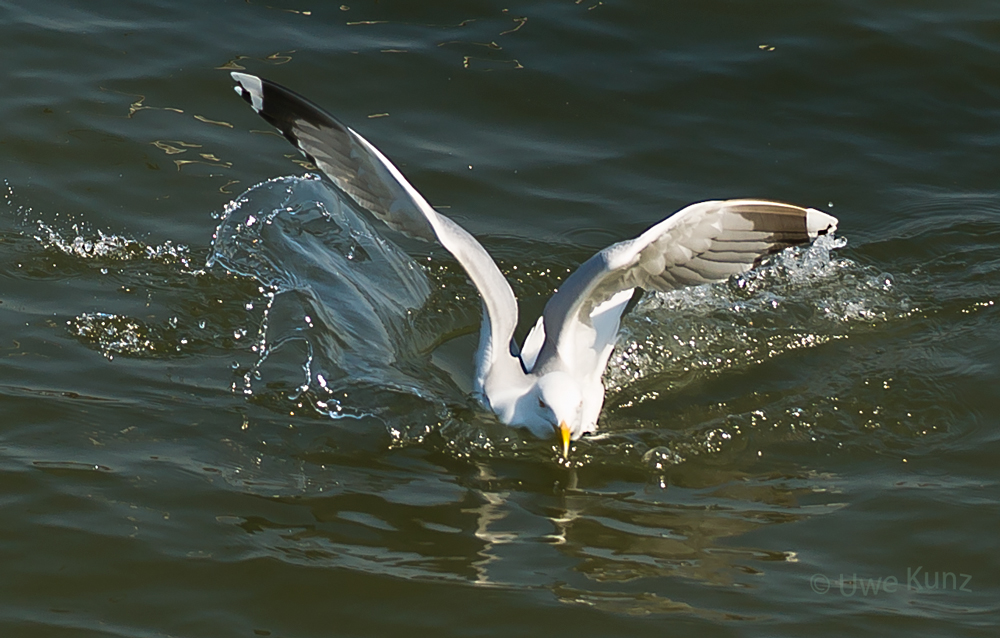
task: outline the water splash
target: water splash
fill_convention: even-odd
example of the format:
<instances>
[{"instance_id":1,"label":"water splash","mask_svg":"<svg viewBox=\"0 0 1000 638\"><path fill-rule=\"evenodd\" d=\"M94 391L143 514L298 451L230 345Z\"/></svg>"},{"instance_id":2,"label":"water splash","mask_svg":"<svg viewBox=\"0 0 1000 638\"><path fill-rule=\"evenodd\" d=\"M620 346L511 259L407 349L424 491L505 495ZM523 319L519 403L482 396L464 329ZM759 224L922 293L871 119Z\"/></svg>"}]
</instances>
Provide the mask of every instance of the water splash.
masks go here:
<instances>
[{"instance_id":1,"label":"water splash","mask_svg":"<svg viewBox=\"0 0 1000 638\"><path fill-rule=\"evenodd\" d=\"M617 349L603 378L610 394L626 394L640 381L651 381L655 388L628 401L630 405L727 370L751 367L794 350L812 348L908 315L912 310L908 298L896 291L892 275L867 268L848 259L832 257L831 251L847 246L844 238L822 236L809 246L786 249L758 268L720 283L645 295L630 315L625 318Z\"/></svg>"},{"instance_id":2,"label":"water splash","mask_svg":"<svg viewBox=\"0 0 1000 638\"><path fill-rule=\"evenodd\" d=\"M131 317L99 312L97 313L84 313L66 322L71 334L93 344L107 359L112 360L118 355L137 357L153 357L179 353L188 340L178 335L176 317L161 326L147 323Z\"/></svg>"},{"instance_id":3,"label":"water splash","mask_svg":"<svg viewBox=\"0 0 1000 638\"><path fill-rule=\"evenodd\" d=\"M551 444L500 424L472 402L467 389L443 371L439 354L452 344L469 341L449 354L471 362L480 307L479 297L455 262L425 253L416 262L315 176L278 178L250 189L221 210L206 270L194 269L198 256L168 241L153 246L117 233L90 230L83 224L41 222L35 213L23 213L21 237L42 250L25 258L38 263L29 276L50 276L53 250L90 270L116 271L109 283L129 296L123 306L79 314L66 322L70 334L108 358L172 358L209 350L232 361L232 392L279 415L324 419L370 418L383 425L391 446L423 444L463 460L512 459L549 463L556 456ZM813 246L787 250L753 271L720 284L647 295L625 319L618 348L604 377L608 392L600 433L575 445L572 465L644 468L655 473L697 458L747 458L765 430L782 440L838 430L830 418L843 402L804 387L766 397L757 393L767 386L747 381L743 390L716 396L706 404L692 405L684 389L719 377L738 381L769 361L859 335L872 334L913 315L912 303L892 276L838 255L844 240L823 236ZM526 323L579 260L578 249L487 241L502 258L498 261L522 302ZM165 289L149 287L150 265L158 265L174 296L178 290L184 302L159 305ZM133 290L147 288L142 311L137 311Z\"/></svg>"},{"instance_id":4,"label":"water splash","mask_svg":"<svg viewBox=\"0 0 1000 638\"><path fill-rule=\"evenodd\" d=\"M417 326L416 319L431 293L431 285L423 268L393 243L374 230L369 222L316 176L277 178L255 186L226 206L215 234L207 267L220 266L229 272L258 281L265 289L266 306L254 347L259 359L243 373L242 393L248 397L267 392L269 368L280 372L298 361L299 379L283 391L285 398L335 419L391 409L370 400L384 391L415 395L438 405L447 390L441 387L441 378L428 373L427 350L439 336ZM346 409L343 396L362 385L367 391L353 394L362 400ZM278 359L287 352L287 362Z\"/></svg>"},{"instance_id":5,"label":"water splash","mask_svg":"<svg viewBox=\"0 0 1000 638\"><path fill-rule=\"evenodd\" d=\"M34 237L43 248L56 250L68 256L88 260L119 261L146 260L169 264L176 263L189 269L191 265L191 255L188 247L168 240L158 245L149 245L134 239L115 234L107 233L100 229L92 231L79 223L74 223L66 230L59 229L39 219L35 221Z\"/></svg>"}]
</instances>

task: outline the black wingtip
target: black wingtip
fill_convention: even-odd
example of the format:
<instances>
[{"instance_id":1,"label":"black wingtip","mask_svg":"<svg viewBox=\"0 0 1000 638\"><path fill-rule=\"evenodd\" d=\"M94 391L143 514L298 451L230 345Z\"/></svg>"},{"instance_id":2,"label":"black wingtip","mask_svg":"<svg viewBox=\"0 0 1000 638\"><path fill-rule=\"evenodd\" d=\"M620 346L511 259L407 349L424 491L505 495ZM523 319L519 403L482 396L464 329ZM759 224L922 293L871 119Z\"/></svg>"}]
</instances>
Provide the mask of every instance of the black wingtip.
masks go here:
<instances>
[{"instance_id":1,"label":"black wingtip","mask_svg":"<svg viewBox=\"0 0 1000 638\"><path fill-rule=\"evenodd\" d=\"M235 90L260 116L275 127L304 153L308 154L299 142L296 129L303 123L319 128L337 129L346 132L346 126L305 97L277 83L251 75L232 71L231 76L237 84Z\"/></svg>"}]
</instances>

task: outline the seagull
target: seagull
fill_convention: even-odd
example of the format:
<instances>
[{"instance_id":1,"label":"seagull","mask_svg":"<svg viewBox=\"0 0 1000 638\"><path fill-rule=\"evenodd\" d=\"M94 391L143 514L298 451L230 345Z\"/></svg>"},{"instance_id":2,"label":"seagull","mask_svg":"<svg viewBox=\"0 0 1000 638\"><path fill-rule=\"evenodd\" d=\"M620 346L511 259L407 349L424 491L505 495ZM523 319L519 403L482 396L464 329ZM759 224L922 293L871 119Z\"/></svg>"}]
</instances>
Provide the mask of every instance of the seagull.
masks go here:
<instances>
[{"instance_id":1,"label":"seagull","mask_svg":"<svg viewBox=\"0 0 1000 638\"><path fill-rule=\"evenodd\" d=\"M437 212L374 145L306 98L272 81L233 71L236 92L265 120L274 126L346 196L394 230L413 238L439 243L459 262L482 298L483 312L475 360L474 395L506 425L523 428L541 438L555 437L561 444L563 458L568 458L571 441L595 431L606 393L601 378L614 348L623 314L636 289L663 291L721 281L754 268L768 255L836 231L838 219L819 210L763 199L733 199L693 203L648 228L637 237L608 246L580 265L548 300L541 315L519 347L513 336L518 322L518 303L508 282L484 247L455 221Z\"/></svg>"}]
</instances>

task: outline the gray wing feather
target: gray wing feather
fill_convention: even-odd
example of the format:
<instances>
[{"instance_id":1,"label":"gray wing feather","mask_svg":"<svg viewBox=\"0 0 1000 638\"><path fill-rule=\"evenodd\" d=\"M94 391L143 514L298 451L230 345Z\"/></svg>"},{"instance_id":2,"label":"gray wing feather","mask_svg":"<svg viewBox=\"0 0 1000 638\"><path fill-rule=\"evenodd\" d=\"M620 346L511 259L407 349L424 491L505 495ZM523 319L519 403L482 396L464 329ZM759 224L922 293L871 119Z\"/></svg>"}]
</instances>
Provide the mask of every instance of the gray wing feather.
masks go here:
<instances>
[{"instance_id":1,"label":"gray wing feather","mask_svg":"<svg viewBox=\"0 0 1000 638\"><path fill-rule=\"evenodd\" d=\"M517 321L517 303L510 286L488 253L476 239L452 220L436 212L387 158L363 137L302 96L280 85L254 76L233 72L232 77L237 83L236 91L264 119L273 125L351 199L393 229L409 236L429 241L437 241L455 257L479 291L484 303L484 319L480 349L478 378L482 377L496 363L520 370L520 363L510 355L510 343Z\"/></svg>"},{"instance_id":2,"label":"gray wing feather","mask_svg":"<svg viewBox=\"0 0 1000 638\"><path fill-rule=\"evenodd\" d=\"M353 130L302 96L278 84L249 75L235 72L231 76L238 84L236 90L260 116L274 126L342 191L364 209L370 212L390 227L409 236L429 241L436 240L436 234L424 211L425 201L385 157Z\"/></svg>"},{"instance_id":3,"label":"gray wing feather","mask_svg":"<svg viewBox=\"0 0 1000 638\"><path fill-rule=\"evenodd\" d=\"M615 244L601 251L579 267L563 284L546 306L543 315L546 340L538 356L536 368L586 365L579 358L583 352L602 352L609 344L595 341L597 334L590 325L590 317L594 309L617 293L637 287L663 291L724 280L754 267L766 256L789 246L806 243L820 235L836 231L837 219L818 210L764 200L738 199L734 200L701 202L687 207L655 225L634 239Z\"/></svg>"}]
</instances>

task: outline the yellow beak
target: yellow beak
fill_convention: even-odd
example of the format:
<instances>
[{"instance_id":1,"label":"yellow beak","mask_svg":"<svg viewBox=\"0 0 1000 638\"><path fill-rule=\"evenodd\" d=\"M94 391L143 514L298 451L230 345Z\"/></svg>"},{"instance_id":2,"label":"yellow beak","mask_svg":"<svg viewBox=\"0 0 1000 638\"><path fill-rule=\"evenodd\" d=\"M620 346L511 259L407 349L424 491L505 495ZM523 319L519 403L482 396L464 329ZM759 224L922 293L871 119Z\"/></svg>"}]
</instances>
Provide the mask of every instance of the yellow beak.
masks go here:
<instances>
[{"instance_id":1,"label":"yellow beak","mask_svg":"<svg viewBox=\"0 0 1000 638\"><path fill-rule=\"evenodd\" d=\"M563 454L564 458L568 458L571 438L571 432L566 423L562 421L559 426L559 433L561 438Z\"/></svg>"}]
</instances>

